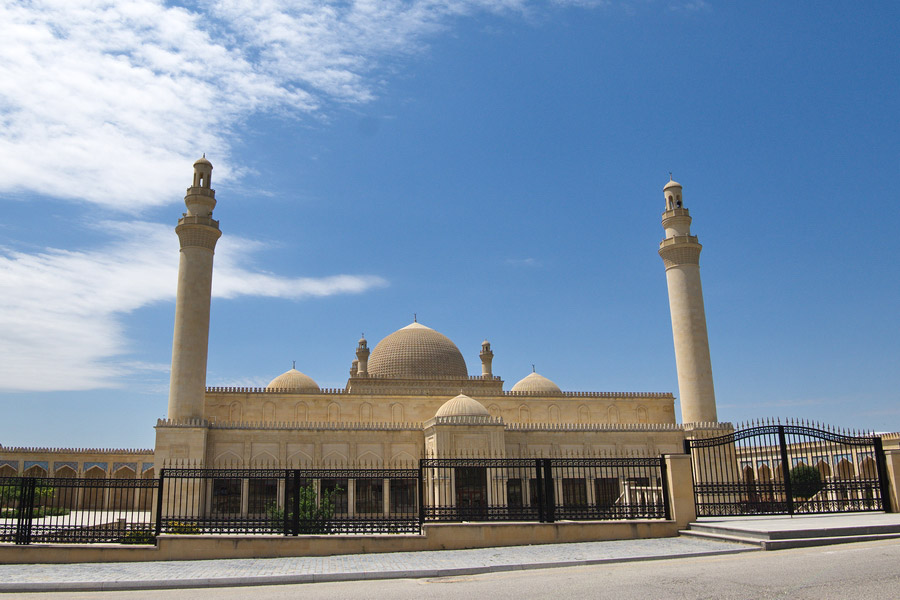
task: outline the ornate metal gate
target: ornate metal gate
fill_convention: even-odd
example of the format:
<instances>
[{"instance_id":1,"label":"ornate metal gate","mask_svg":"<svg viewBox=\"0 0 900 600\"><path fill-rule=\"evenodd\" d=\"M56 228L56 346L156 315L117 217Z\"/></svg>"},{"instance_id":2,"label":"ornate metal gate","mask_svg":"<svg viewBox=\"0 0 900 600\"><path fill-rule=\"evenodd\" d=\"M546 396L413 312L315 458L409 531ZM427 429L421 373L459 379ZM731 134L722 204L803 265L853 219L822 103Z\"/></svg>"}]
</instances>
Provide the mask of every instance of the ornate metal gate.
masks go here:
<instances>
[{"instance_id":1,"label":"ornate metal gate","mask_svg":"<svg viewBox=\"0 0 900 600\"><path fill-rule=\"evenodd\" d=\"M691 454L697 516L714 516L780 514L807 514L890 510L885 461L881 438L874 435L856 435L806 423L792 422L784 425L772 422L746 427L721 436L684 440L685 452Z\"/></svg>"}]
</instances>

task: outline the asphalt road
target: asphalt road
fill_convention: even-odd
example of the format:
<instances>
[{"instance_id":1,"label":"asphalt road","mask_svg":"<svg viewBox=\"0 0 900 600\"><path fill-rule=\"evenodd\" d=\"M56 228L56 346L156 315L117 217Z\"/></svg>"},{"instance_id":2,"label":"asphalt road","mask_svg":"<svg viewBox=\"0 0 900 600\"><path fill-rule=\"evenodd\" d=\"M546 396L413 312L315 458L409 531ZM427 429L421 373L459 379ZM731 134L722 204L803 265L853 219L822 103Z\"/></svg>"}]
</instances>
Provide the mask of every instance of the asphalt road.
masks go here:
<instances>
[{"instance_id":1,"label":"asphalt road","mask_svg":"<svg viewBox=\"0 0 900 600\"><path fill-rule=\"evenodd\" d=\"M844 600L848 598L884 599L900 597L900 541L893 540L804 549L749 553L712 557L674 559L501 573L459 577L207 589L115 592L16 594L17 598L52 600L99 599L103 600L184 599L216 600L343 599L390 598L394 600L465 598L476 600L507 600L527 598L594 598L622 600L641 599L741 599Z\"/></svg>"}]
</instances>

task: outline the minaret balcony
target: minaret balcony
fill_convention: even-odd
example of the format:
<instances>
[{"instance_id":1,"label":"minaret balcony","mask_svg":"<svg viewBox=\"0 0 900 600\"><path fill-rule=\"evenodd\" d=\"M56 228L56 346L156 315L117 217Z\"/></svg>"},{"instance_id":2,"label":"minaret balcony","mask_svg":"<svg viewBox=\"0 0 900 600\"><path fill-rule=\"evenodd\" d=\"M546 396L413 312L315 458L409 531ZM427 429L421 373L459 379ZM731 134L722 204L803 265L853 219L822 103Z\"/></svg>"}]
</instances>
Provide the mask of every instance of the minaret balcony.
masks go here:
<instances>
[{"instance_id":1,"label":"minaret balcony","mask_svg":"<svg viewBox=\"0 0 900 600\"><path fill-rule=\"evenodd\" d=\"M674 236L666 239L660 242L660 249L678 245L699 245L698 238L697 236L685 235L683 236Z\"/></svg>"},{"instance_id":2,"label":"minaret balcony","mask_svg":"<svg viewBox=\"0 0 900 600\"><path fill-rule=\"evenodd\" d=\"M217 229L219 228L219 221L211 218L197 215L189 215L185 213L181 219L179 219L178 225L203 225L213 227Z\"/></svg>"},{"instance_id":3,"label":"minaret balcony","mask_svg":"<svg viewBox=\"0 0 900 600\"><path fill-rule=\"evenodd\" d=\"M186 189L186 195L201 195L215 198L215 191L214 189L196 186L193 186Z\"/></svg>"}]
</instances>

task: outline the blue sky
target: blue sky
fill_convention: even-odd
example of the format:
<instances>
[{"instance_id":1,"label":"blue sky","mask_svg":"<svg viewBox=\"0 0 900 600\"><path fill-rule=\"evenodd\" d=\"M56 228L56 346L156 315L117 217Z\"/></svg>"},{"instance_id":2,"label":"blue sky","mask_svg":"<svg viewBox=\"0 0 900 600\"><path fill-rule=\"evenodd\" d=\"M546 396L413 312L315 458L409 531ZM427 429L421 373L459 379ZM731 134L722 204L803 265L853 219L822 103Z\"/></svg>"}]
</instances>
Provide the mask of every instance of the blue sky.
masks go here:
<instances>
[{"instance_id":1,"label":"blue sky","mask_svg":"<svg viewBox=\"0 0 900 600\"><path fill-rule=\"evenodd\" d=\"M344 387L358 336L364 331L371 344L417 318L457 342L473 375L481 372L477 354L485 337L495 350L494 369L510 386L535 367L571 391L678 391L664 273L658 254L663 185L674 172L704 249L701 264L719 415L725 421L794 416L853 428L900 431L899 273L891 254L898 215L894 187L900 178L900 51L895 34L900 8L895 2L811 3L636 0L619 2L509 0L326 2L83 2L0 2L0 404L0 445L153 447L155 418L165 416L178 254L174 228L194 162L204 151L213 163L221 230L214 281L208 384L261 386L296 363L323 387Z\"/></svg>"}]
</instances>

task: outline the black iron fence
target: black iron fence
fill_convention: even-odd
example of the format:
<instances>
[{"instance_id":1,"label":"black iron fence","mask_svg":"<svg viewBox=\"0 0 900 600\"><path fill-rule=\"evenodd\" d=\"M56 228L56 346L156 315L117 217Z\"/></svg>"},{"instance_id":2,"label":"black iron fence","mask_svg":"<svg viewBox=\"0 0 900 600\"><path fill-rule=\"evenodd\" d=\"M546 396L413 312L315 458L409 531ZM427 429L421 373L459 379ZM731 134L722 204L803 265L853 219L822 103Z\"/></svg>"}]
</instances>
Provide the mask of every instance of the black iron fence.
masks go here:
<instances>
[{"instance_id":1,"label":"black iron fence","mask_svg":"<svg viewBox=\"0 0 900 600\"><path fill-rule=\"evenodd\" d=\"M628 457L624 458L464 459L425 459L421 460L424 502L423 521L532 521L632 519L642 518L667 519L669 511L665 458Z\"/></svg>"},{"instance_id":2,"label":"black iron fence","mask_svg":"<svg viewBox=\"0 0 900 600\"><path fill-rule=\"evenodd\" d=\"M291 535L314 533L418 533L420 529L417 494L420 472L418 468L397 469L383 468L327 468L321 469L168 469L162 470L157 505L156 533L195 534L218 533L269 533Z\"/></svg>"},{"instance_id":3,"label":"black iron fence","mask_svg":"<svg viewBox=\"0 0 900 600\"><path fill-rule=\"evenodd\" d=\"M153 540L151 508L155 499L158 479L90 479L35 477L2 477L0 481L0 542L13 542L17 544L42 543L95 543L99 542L146 543Z\"/></svg>"},{"instance_id":4,"label":"black iron fence","mask_svg":"<svg viewBox=\"0 0 900 600\"><path fill-rule=\"evenodd\" d=\"M669 519L669 504L665 458L630 457L626 458L555 458L521 459L436 458L420 460L417 466L406 468L198 469L161 469L159 479L91 479L22 477L0 478L0 542L27 544L35 542L87 543L92 542L152 543L159 534L239 534L258 535L420 533L423 523L463 521L535 521L631 519Z\"/></svg>"},{"instance_id":5,"label":"black iron fence","mask_svg":"<svg viewBox=\"0 0 900 600\"><path fill-rule=\"evenodd\" d=\"M717 516L771 514L810 514L890 510L885 458L880 437L873 435L857 435L807 424L793 422L786 424L770 423L740 428L728 434L707 438L685 440L685 452L691 453L697 516Z\"/></svg>"}]
</instances>

